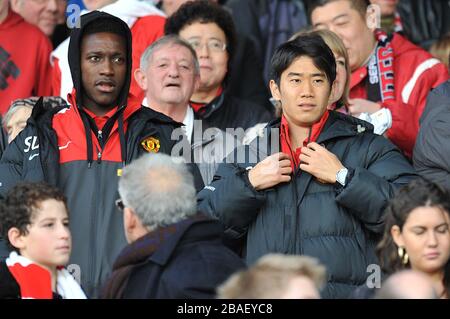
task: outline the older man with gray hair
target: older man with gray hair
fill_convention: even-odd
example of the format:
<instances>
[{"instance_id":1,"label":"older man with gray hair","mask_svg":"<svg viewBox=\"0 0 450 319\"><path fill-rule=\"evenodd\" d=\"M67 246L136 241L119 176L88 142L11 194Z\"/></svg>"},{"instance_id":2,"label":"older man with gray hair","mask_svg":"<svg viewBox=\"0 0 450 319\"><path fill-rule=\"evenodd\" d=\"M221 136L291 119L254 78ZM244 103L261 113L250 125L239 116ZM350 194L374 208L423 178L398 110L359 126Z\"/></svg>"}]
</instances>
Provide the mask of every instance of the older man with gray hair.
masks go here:
<instances>
[{"instance_id":1,"label":"older man with gray hair","mask_svg":"<svg viewBox=\"0 0 450 319\"><path fill-rule=\"evenodd\" d=\"M103 298L178 298L182 299L199 298L214 298L215 288L237 270L245 267L244 262L230 250L223 245L221 237L222 228L218 222L196 212L196 193L192 176L182 159L162 154L146 154L125 167L119 182L119 193L121 198L116 204L123 210L124 230L129 245L122 250L113 266L113 271L103 290Z\"/></svg>"},{"instance_id":2,"label":"older man with gray hair","mask_svg":"<svg viewBox=\"0 0 450 319\"><path fill-rule=\"evenodd\" d=\"M232 130L226 132L203 121L195 114L189 102L192 95L199 84L200 76L200 68L196 53L189 43L174 35L166 35L153 43L146 49L141 57L140 64L134 75L137 82L144 92L146 97L143 101L143 105L163 114L178 122L183 123L183 127L171 133L174 140L183 139L172 150L173 155L183 154L186 159L197 164L204 184L209 184L213 178L218 166L227 155L232 152L234 148L240 145L240 141L244 135L244 130Z\"/></svg>"}]
</instances>

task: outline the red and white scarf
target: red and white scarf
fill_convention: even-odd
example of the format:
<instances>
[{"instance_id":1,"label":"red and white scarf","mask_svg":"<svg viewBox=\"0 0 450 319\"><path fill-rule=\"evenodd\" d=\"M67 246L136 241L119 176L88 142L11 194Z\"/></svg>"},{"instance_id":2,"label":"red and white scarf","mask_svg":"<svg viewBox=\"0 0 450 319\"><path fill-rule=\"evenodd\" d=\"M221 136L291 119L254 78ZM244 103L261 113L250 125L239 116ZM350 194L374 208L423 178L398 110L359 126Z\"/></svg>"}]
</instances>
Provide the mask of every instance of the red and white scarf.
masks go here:
<instances>
[{"instance_id":1,"label":"red and white scarf","mask_svg":"<svg viewBox=\"0 0 450 319\"><path fill-rule=\"evenodd\" d=\"M49 271L34 263L30 260L20 255L15 252L11 252L9 256L6 260L6 264L9 270L19 285L22 299L53 299L53 293L51 285L51 275ZM86 299L86 297L80 286L65 268L57 269L57 293L65 299Z\"/></svg>"},{"instance_id":2,"label":"red and white scarf","mask_svg":"<svg viewBox=\"0 0 450 319\"><path fill-rule=\"evenodd\" d=\"M389 36L384 31L378 30L374 33L378 43L374 53L371 57L367 66L368 72L367 91L369 101L385 101L391 99L395 99L394 80L394 53Z\"/></svg>"}]
</instances>

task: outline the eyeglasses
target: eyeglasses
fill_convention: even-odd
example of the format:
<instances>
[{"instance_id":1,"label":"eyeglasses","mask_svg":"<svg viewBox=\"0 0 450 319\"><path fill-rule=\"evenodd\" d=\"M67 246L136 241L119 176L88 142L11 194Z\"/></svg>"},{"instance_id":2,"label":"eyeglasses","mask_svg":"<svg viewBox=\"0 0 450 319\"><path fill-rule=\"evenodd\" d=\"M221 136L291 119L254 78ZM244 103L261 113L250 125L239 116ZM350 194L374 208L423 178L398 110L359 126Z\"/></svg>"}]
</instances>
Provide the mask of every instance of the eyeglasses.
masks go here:
<instances>
[{"instance_id":1,"label":"eyeglasses","mask_svg":"<svg viewBox=\"0 0 450 319\"><path fill-rule=\"evenodd\" d=\"M188 40L188 42L192 47L195 50L199 50L203 48L205 44L209 50L213 52L222 52L226 50L227 45L221 41L216 39L211 39L206 42L207 43L201 43L199 40L195 39L191 39L193 40Z\"/></svg>"},{"instance_id":2,"label":"eyeglasses","mask_svg":"<svg viewBox=\"0 0 450 319\"><path fill-rule=\"evenodd\" d=\"M125 206L121 198L120 198L115 201L115 205L119 210L123 211L125 207Z\"/></svg>"}]
</instances>

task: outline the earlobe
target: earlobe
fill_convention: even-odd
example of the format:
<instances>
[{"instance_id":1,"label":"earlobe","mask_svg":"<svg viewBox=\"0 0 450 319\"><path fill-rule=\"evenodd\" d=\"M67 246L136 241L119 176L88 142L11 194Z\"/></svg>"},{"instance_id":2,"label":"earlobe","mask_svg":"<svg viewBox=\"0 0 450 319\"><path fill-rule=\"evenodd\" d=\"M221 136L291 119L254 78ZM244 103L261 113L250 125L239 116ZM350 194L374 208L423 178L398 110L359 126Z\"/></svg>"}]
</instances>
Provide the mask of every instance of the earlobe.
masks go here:
<instances>
[{"instance_id":1,"label":"earlobe","mask_svg":"<svg viewBox=\"0 0 450 319\"><path fill-rule=\"evenodd\" d=\"M337 96L338 94L338 87L336 79L332 84L331 89L328 104L329 105L330 105L338 101L341 97Z\"/></svg>"},{"instance_id":2,"label":"earlobe","mask_svg":"<svg viewBox=\"0 0 450 319\"><path fill-rule=\"evenodd\" d=\"M147 83L145 75L143 71L142 72L140 68L137 68L134 73L134 77L136 81L142 90L147 90Z\"/></svg>"},{"instance_id":3,"label":"earlobe","mask_svg":"<svg viewBox=\"0 0 450 319\"><path fill-rule=\"evenodd\" d=\"M373 32L378 28L380 28L381 24L381 10L379 6L377 5L369 5L367 9L365 19L366 17L366 24L369 29Z\"/></svg>"},{"instance_id":4,"label":"earlobe","mask_svg":"<svg viewBox=\"0 0 450 319\"><path fill-rule=\"evenodd\" d=\"M25 244L23 240L23 236L20 232L18 228L14 227L12 227L8 232L8 239L12 246L20 250L25 248Z\"/></svg>"},{"instance_id":5,"label":"earlobe","mask_svg":"<svg viewBox=\"0 0 450 319\"><path fill-rule=\"evenodd\" d=\"M272 96L275 100L279 101L281 100L281 96L278 85L276 84L274 80L270 80L270 82L269 84Z\"/></svg>"},{"instance_id":6,"label":"earlobe","mask_svg":"<svg viewBox=\"0 0 450 319\"><path fill-rule=\"evenodd\" d=\"M134 215L132 211L129 207L125 207L123 212L124 216L124 225L126 229L127 233L128 231L135 227Z\"/></svg>"},{"instance_id":7,"label":"earlobe","mask_svg":"<svg viewBox=\"0 0 450 319\"><path fill-rule=\"evenodd\" d=\"M404 246L404 242L402 234L399 226L398 225L394 225L391 229L391 235L395 244L399 247L403 247Z\"/></svg>"},{"instance_id":8,"label":"earlobe","mask_svg":"<svg viewBox=\"0 0 450 319\"><path fill-rule=\"evenodd\" d=\"M130 235L131 234L133 233L135 228L136 228L137 223L136 216L132 209L129 207L125 207L123 211L123 222L125 229L126 233Z\"/></svg>"},{"instance_id":9,"label":"earlobe","mask_svg":"<svg viewBox=\"0 0 450 319\"><path fill-rule=\"evenodd\" d=\"M14 11L15 11L19 10L18 5L19 0L11 0L10 3L10 8Z\"/></svg>"}]
</instances>

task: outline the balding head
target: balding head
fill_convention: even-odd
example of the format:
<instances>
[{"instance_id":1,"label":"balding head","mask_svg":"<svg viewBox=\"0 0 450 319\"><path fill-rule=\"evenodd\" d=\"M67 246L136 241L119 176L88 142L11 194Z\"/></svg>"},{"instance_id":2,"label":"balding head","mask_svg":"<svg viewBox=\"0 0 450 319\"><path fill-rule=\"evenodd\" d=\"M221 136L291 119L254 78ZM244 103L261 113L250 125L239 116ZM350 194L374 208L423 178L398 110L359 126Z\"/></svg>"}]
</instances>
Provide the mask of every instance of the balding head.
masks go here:
<instances>
[{"instance_id":1,"label":"balding head","mask_svg":"<svg viewBox=\"0 0 450 319\"><path fill-rule=\"evenodd\" d=\"M431 279L424 274L413 270L405 270L392 275L382 284L382 287L375 296L376 299L436 299L437 297Z\"/></svg>"}]
</instances>

